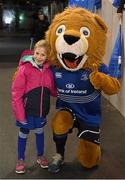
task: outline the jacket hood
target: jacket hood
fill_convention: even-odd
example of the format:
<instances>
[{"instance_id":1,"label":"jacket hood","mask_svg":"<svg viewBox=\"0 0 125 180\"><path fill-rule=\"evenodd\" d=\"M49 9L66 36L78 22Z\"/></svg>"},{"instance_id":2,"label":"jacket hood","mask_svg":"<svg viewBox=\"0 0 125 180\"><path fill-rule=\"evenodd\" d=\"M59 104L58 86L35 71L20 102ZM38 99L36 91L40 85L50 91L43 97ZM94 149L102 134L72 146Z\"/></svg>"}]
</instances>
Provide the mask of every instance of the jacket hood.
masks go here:
<instances>
[{"instance_id":1,"label":"jacket hood","mask_svg":"<svg viewBox=\"0 0 125 180\"><path fill-rule=\"evenodd\" d=\"M24 56L20 59L19 66L24 65L22 64L28 63L33 64L31 65L39 69L38 65L36 63L33 58L33 55L26 55ZM49 65L46 61L44 64L44 68L49 68Z\"/></svg>"}]
</instances>

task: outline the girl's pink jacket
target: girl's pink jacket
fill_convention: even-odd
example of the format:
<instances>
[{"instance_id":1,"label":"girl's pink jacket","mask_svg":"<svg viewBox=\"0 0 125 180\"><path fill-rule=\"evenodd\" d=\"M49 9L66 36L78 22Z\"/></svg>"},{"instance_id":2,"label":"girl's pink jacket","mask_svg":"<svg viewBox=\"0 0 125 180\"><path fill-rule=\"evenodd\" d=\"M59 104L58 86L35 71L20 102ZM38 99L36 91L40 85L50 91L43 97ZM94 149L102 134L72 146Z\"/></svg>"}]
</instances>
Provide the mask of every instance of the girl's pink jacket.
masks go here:
<instances>
[{"instance_id":1,"label":"girl's pink jacket","mask_svg":"<svg viewBox=\"0 0 125 180\"><path fill-rule=\"evenodd\" d=\"M15 79L12 84L12 109L13 109L16 120L20 122L25 122L26 120L26 115L31 115L39 117L47 115L49 111L50 105L50 93L52 96L56 96L57 94L53 78L53 75L49 66L46 62L43 67L42 71L40 70L34 61L32 57L33 56L23 56L20 62L18 71Z\"/></svg>"}]
</instances>

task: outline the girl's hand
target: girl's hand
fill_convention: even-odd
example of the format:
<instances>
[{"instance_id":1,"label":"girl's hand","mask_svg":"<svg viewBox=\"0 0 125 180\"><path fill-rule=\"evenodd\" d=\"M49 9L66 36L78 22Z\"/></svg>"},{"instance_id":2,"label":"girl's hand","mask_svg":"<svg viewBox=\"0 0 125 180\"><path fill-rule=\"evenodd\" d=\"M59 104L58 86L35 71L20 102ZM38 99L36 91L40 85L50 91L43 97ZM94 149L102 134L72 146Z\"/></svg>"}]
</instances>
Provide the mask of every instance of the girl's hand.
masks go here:
<instances>
[{"instance_id":1,"label":"girl's hand","mask_svg":"<svg viewBox=\"0 0 125 180\"><path fill-rule=\"evenodd\" d=\"M27 121L23 121L15 120L18 122L23 125L26 125L27 123Z\"/></svg>"},{"instance_id":2,"label":"girl's hand","mask_svg":"<svg viewBox=\"0 0 125 180\"><path fill-rule=\"evenodd\" d=\"M24 122L20 122L21 124L26 125L27 123L25 120Z\"/></svg>"}]
</instances>

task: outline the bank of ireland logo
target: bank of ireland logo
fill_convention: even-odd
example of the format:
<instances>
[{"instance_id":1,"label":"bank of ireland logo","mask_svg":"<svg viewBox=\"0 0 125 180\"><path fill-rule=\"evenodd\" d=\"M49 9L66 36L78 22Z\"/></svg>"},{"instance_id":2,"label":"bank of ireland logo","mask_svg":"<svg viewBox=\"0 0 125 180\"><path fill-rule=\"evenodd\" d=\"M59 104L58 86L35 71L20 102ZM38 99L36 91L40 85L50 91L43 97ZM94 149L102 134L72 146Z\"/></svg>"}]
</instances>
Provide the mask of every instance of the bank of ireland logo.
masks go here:
<instances>
[{"instance_id":1,"label":"bank of ireland logo","mask_svg":"<svg viewBox=\"0 0 125 180\"><path fill-rule=\"evenodd\" d=\"M68 83L67 85L66 83L66 88L71 89L72 89L76 86L72 83Z\"/></svg>"}]
</instances>

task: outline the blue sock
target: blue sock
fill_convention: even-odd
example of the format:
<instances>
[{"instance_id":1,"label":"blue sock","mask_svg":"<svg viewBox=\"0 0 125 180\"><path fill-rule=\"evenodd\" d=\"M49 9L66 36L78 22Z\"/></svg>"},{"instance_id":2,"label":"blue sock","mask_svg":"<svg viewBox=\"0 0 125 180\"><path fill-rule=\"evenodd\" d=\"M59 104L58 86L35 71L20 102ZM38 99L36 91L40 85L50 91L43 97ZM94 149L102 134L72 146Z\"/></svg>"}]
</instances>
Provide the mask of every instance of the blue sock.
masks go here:
<instances>
[{"instance_id":1,"label":"blue sock","mask_svg":"<svg viewBox=\"0 0 125 180\"><path fill-rule=\"evenodd\" d=\"M25 157L25 153L27 138L28 133L29 135L29 130L24 131L26 130L22 128L21 128L19 133L18 140L18 160L23 159L24 161Z\"/></svg>"},{"instance_id":2,"label":"blue sock","mask_svg":"<svg viewBox=\"0 0 125 180\"><path fill-rule=\"evenodd\" d=\"M37 128L36 130L35 128L36 140L36 144L37 152L37 156L42 156L44 153L44 135L43 128Z\"/></svg>"}]
</instances>

